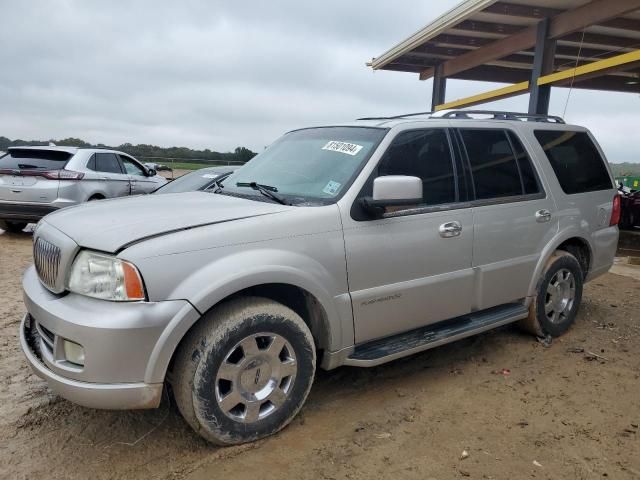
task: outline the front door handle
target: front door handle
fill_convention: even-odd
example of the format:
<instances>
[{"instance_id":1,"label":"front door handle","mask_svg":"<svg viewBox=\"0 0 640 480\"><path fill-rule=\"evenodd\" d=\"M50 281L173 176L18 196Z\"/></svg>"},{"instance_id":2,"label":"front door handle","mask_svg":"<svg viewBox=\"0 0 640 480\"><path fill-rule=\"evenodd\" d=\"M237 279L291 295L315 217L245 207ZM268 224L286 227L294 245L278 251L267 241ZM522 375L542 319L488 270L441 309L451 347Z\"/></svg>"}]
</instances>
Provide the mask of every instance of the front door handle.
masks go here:
<instances>
[{"instance_id":1,"label":"front door handle","mask_svg":"<svg viewBox=\"0 0 640 480\"><path fill-rule=\"evenodd\" d=\"M535 213L536 221L540 223L546 222L550 221L551 217L551 213L549 210L545 209L540 209L542 210L539 210Z\"/></svg>"},{"instance_id":2,"label":"front door handle","mask_svg":"<svg viewBox=\"0 0 640 480\"><path fill-rule=\"evenodd\" d=\"M444 238L448 238L455 237L460 235L462 231L462 226L460 222L456 221L451 221L453 222L449 222L442 224L439 228L439 232L440 236Z\"/></svg>"}]
</instances>

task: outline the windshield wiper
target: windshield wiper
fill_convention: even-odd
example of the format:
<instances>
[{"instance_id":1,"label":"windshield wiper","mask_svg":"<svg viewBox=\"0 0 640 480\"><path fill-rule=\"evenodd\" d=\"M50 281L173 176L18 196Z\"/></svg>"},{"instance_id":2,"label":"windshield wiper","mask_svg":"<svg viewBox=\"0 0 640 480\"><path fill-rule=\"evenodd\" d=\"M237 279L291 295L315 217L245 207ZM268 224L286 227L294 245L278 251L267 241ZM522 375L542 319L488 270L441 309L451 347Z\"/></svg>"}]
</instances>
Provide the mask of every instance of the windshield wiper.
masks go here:
<instances>
[{"instance_id":1,"label":"windshield wiper","mask_svg":"<svg viewBox=\"0 0 640 480\"><path fill-rule=\"evenodd\" d=\"M259 184L255 182L238 182L235 186L242 187L249 187L259 192L263 195L281 204L286 205L290 205L290 203L275 192L279 190L275 187L267 185Z\"/></svg>"},{"instance_id":2,"label":"windshield wiper","mask_svg":"<svg viewBox=\"0 0 640 480\"><path fill-rule=\"evenodd\" d=\"M222 181L229 177L232 173L226 173L214 179L213 183L216 187L213 191L213 193L219 193L224 187Z\"/></svg>"}]
</instances>

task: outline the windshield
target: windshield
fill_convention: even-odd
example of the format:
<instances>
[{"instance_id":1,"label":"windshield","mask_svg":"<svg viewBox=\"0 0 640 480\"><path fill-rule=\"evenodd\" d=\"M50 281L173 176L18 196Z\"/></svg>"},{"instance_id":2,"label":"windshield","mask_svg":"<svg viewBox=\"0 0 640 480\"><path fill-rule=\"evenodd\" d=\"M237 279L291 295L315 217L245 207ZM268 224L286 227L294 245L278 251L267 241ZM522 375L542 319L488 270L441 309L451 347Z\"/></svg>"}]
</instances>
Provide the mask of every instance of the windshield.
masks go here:
<instances>
[{"instance_id":1,"label":"windshield","mask_svg":"<svg viewBox=\"0 0 640 480\"><path fill-rule=\"evenodd\" d=\"M300 130L288 133L223 181L224 188L222 194L232 190L234 194L261 195L259 191L237 185L253 183L273 187L273 191L293 204L310 202L324 204L333 203L344 193L387 132L387 129L355 127L324 127Z\"/></svg>"},{"instance_id":2,"label":"windshield","mask_svg":"<svg viewBox=\"0 0 640 480\"><path fill-rule=\"evenodd\" d=\"M181 176L159 188L153 193L177 193L200 190L212 184L218 176L231 172L235 167L217 167L212 169L204 169L191 172Z\"/></svg>"}]
</instances>

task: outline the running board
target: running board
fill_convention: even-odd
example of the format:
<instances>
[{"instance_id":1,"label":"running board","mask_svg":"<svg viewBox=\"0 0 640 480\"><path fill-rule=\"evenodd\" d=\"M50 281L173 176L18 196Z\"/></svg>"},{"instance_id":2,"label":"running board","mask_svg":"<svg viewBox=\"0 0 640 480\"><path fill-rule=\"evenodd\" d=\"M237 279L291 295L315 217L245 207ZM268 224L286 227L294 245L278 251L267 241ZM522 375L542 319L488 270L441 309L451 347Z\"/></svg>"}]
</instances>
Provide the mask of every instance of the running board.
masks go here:
<instances>
[{"instance_id":1,"label":"running board","mask_svg":"<svg viewBox=\"0 0 640 480\"><path fill-rule=\"evenodd\" d=\"M430 325L392 336L367 342L356 346L352 354L344 361L344 365L367 367L375 366L467 337L525 318L528 314L528 309L520 303L499 306Z\"/></svg>"}]
</instances>

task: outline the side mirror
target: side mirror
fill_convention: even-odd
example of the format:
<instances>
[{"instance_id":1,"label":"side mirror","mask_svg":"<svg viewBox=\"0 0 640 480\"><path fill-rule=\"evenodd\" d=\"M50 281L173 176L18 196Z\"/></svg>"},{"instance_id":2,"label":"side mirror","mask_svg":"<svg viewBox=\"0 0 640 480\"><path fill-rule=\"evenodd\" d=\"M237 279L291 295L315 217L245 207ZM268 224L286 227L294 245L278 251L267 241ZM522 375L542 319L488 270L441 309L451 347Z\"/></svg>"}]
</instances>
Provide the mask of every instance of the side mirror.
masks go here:
<instances>
[{"instance_id":1,"label":"side mirror","mask_svg":"<svg viewBox=\"0 0 640 480\"><path fill-rule=\"evenodd\" d=\"M363 198L362 203L365 208L371 212L379 215L385 207L416 205L422 203L423 199L423 187L421 178L411 176L391 175L378 177L374 179L373 188L373 196Z\"/></svg>"},{"instance_id":2,"label":"side mirror","mask_svg":"<svg viewBox=\"0 0 640 480\"><path fill-rule=\"evenodd\" d=\"M152 177L156 175L157 173L155 169L151 168L150 167L147 171L147 175L148 177Z\"/></svg>"}]
</instances>

